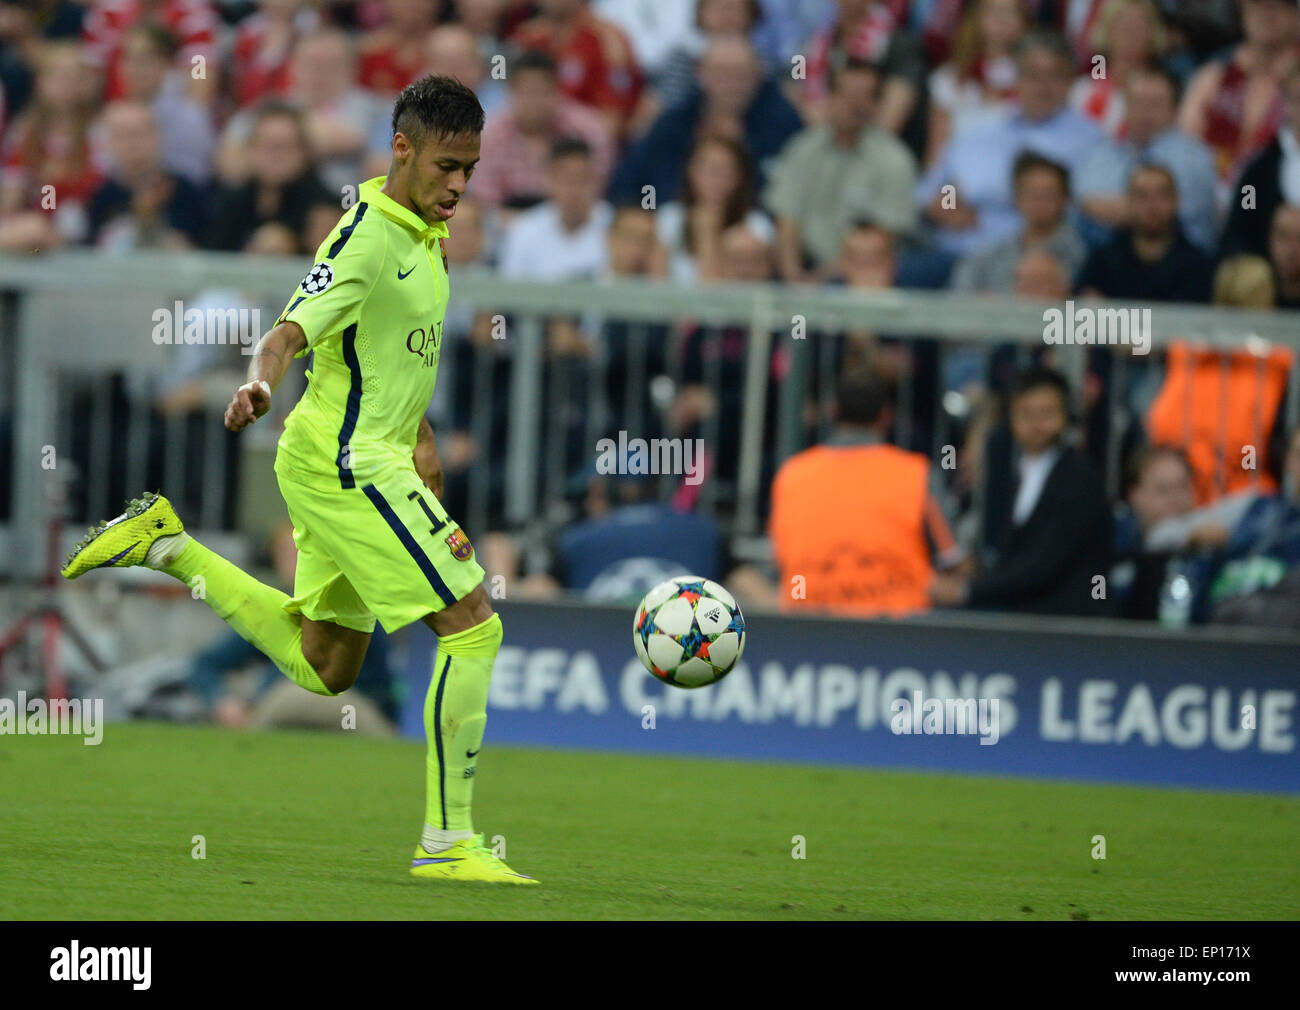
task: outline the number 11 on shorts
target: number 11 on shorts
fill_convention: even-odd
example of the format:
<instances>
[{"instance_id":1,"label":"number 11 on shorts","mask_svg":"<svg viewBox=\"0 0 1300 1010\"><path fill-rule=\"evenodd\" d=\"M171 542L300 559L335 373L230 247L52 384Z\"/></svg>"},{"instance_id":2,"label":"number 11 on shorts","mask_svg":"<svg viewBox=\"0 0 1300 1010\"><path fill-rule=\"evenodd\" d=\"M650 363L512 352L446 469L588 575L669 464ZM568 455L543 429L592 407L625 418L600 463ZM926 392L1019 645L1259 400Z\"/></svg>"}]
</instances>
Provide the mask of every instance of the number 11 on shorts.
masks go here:
<instances>
[{"instance_id":1,"label":"number 11 on shorts","mask_svg":"<svg viewBox=\"0 0 1300 1010\"><path fill-rule=\"evenodd\" d=\"M430 530L430 535L436 535L440 529L445 527L447 523L439 520L431 510L427 503L419 491L412 491L408 496L408 500L417 500L428 518L434 524Z\"/></svg>"}]
</instances>

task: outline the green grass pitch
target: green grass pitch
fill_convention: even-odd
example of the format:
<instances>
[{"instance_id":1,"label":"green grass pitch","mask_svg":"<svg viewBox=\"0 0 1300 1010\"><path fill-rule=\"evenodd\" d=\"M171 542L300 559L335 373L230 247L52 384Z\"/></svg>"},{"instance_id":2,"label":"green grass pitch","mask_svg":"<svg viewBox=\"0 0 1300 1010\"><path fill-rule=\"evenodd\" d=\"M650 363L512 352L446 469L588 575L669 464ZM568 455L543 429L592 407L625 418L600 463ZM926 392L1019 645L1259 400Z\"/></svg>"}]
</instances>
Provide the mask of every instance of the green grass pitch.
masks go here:
<instances>
[{"instance_id":1,"label":"green grass pitch","mask_svg":"<svg viewBox=\"0 0 1300 1010\"><path fill-rule=\"evenodd\" d=\"M493 746L490 737L480 762L475 827L504 837L512 866L543 881L535 888L416 881L406 871L423 814L424 748L416 742L313 733L239 733L208 728L110 724L100 747L85 746L79 737L0 737L0 919L680 919L1156 919L1295 918L1300 908L1300 866L1295 857L1300 801L1286 798ZM1093 835L1105 835L1107 859L1092 859ZM206 859L192 858L196 834L206 841ZM803 836L806 858L793 858L794 836Z\"/></svg>"}]
</instances>

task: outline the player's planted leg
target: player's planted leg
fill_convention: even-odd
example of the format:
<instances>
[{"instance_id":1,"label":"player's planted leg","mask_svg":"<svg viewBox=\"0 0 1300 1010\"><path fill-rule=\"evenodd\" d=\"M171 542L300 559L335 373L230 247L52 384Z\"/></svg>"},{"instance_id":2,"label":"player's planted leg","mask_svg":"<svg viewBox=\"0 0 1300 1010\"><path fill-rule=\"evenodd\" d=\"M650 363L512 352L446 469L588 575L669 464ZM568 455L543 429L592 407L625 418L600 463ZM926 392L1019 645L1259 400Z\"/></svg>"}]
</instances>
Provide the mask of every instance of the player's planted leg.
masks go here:
<instances>
[{"instance_id":1,"label":"player's planted leg","mask_svg":"<svg viewBox=\"0 0 1300 1010\"><path fill-rule=\"evenodd\" d=\"M61 575L73 580L93 568L143 566L163 571L182 581L246 640L265 653L286 676L311 692L332 697L349 684L337 685L339 678L331 674L335 689L325 683L304 653L302 619L283 610L287 595L262 583L189 536L167 498L149 493L131 501L122 515L92 528L70 553Z\"/></svg>"},{"instance_id":2,"label":"player's planted leg","mask_svg":"<svg viewBox=\"0 0 1300 1010\"><path fill-rule=\"evenodd\" d=\"M473 831L471 811L474 781L485 728L488 690L492 668L502 640L501 619L492 611L481 586L473 594L427 621L441 632L424 713L428 744L426 821L421 841L412 860L411 873L418 877L536 884L536 879L515 872L483 845L483 836ZM478 622L463 630L450 631L476 618Z\"/></svg>"}]
</instances>

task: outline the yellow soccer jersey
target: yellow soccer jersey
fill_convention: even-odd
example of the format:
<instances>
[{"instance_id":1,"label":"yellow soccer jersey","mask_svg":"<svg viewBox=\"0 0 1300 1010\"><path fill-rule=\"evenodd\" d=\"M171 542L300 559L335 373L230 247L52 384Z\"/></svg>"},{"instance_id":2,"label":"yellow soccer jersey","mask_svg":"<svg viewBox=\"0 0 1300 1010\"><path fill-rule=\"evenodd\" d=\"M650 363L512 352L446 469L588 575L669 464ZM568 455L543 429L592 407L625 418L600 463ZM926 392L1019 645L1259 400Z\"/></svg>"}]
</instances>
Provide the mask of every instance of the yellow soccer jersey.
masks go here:
<instances>
[{"instance_id":1,"label":"yellow soccer jersey","mask_svg":"<svg viewBox=\"0 0 1300 1010\"><path fill-rule=\"evenodd\" d=\"M287 419L277 452L276 471L312 486L335 489L361 487L397 466L410 467L420 421L429 404L436 380L449 287L443 239L448 235L446 222L428 224L381 191L384 176L362 183L357 204L347 211L316 253L316 262L297 289L277 322L291 320L304 330L313 362L307 374L308 388Z\"/></svg>"}]
</instances>

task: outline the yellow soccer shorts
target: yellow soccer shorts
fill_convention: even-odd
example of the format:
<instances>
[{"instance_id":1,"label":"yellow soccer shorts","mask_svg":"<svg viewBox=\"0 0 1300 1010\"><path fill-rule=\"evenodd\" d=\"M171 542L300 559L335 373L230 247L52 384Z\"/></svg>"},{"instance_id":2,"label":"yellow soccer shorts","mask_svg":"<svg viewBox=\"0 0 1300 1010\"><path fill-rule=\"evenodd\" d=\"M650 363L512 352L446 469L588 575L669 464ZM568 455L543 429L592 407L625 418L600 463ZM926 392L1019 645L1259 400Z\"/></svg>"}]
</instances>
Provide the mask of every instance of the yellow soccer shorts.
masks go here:
<instances>
[{"instance_id":1,"label":"yellow soccer shorts","mask_svg":"<svg viewBox=\"0 0 1300 1010\"><path fill-rule=\"evenodd\" d=\"M373 482L350 488L321 489L276 473L292 524L298 554L293 597L285 603L285 611L371 633L377 619L388 633L454 604L482 583L485 574L468 539L412 468L393 470Z\"/></svg>"}]
</instances>

